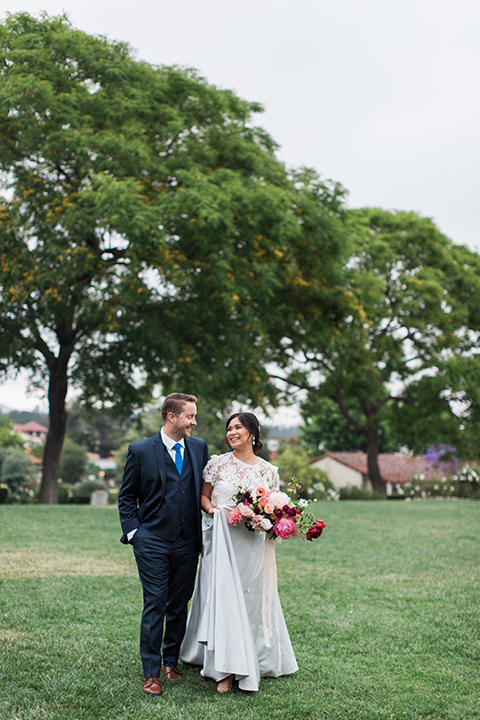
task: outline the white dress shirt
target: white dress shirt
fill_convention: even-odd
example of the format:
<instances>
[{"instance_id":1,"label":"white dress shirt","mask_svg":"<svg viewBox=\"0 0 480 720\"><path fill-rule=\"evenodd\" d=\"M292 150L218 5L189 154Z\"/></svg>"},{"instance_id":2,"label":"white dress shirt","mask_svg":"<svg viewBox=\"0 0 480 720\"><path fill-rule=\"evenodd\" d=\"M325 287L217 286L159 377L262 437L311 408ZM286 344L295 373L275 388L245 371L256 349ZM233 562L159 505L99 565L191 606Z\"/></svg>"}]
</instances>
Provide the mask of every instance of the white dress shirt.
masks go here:
<instances>
[{"instance_id":1,"label":"white dress shirt","mask_svg":"<svg viewBox=\"0 0 480 720\"><path fill-rule=\"evenodd\" d=\"M183 437L179 441L171 439L164 431L163 426L160 432L162 440L168 451L174 463L175 463L176 450L174 449L174 445L178 442L181 447L180 453L181 451L182 460L183 462L185 450L185 441Z\"/></svg>"}]
</instances>

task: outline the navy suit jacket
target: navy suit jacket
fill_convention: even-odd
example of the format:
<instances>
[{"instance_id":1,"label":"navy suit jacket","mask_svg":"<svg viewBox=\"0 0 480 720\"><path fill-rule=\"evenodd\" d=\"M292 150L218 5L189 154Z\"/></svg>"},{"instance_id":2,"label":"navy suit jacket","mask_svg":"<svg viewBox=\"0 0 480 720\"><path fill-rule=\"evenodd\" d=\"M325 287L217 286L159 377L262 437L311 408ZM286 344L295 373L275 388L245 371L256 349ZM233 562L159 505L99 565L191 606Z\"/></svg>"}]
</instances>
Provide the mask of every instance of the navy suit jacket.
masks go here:
<instances>
[{"instance_id":1,"label":"navy suit jacket","mask_svg":"<svg viewBox=\"0 0 480 720\"><path fill-rule=\"evenodd\" d=\"M165 455L164 447L160 433L152 437L130 444L121 488L119 493L118 504L123 535L121 539L121 543L128 543L127 534L139 526L145 520L151 517L158 511L164 498L166 478ZM209 459L207 442L199 438L191 437L185 439L185 447L191 460L197 508L199 541L201 541L201 507L202 471Z\"/></svg>"}]
</instances>

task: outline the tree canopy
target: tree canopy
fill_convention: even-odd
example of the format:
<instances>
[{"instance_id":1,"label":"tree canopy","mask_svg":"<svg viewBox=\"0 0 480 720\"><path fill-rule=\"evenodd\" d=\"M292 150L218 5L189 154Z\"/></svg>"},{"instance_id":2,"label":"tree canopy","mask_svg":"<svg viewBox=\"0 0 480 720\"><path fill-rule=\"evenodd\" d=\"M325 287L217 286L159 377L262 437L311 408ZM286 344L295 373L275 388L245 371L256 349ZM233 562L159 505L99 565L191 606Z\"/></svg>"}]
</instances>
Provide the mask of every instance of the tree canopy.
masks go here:
<instances>
[{"instance_id":1,"label":"tree canopy","mask_svg":"<svg viewBox=\"0 0 480 720\"><path fill-rule=\"evenodd\" d=\"M69 384L81 389L87 402L120 406L123 412L145 401L153 385L161 382L165 390L183 389L224 402L232 398L263 402L276 394L265 370L271 347L280 342L299 311L325 324L338 312L333 291L342 244L341 206L343 189L321 181L310 171L288 172L275 156L275 142L251 120L262 108L208 84L192 70L152 66L136 59L127 45L76 31L65 17L38 19L21 12L0 24L0 185L0 305L1 311L0 370L27 368L42 382L47 376L51 426L45 450L41 498L55 503L59 458L66 425L65 398Z\"/></svg>"},{"instance_id":2,"label":"tree canopy","mask_svg":"<svg viewBox=\"0 0 480 720\"><path fill-rule=\"evenodd\" d=\"M335 401L329 398L313 393L302 405L302 414L304 421L301 433L301 439L304 445L311 451L318 454L318 451L342 452L367 451L367 439L364 433L358 430L344 415ZM402 433L396 433L392 428L392 420L386 412L379 415L379 453L392 453L400 450L402 445L409 444L404 438ZM349 415L356 420L357 424L362 425L362 416L357 403L346 398L345 402Z\"/></svg>"},{"instance_id":3,"label":"tree canopy","mask_svg":"<svg viewBox=\"0 0 480 720\"><path fill-rule=\"evenodd\" d=\"M323 328L319 331L315 323L303 323L296 335L291 335L284 360L289 385L308 389L310 410L314 407L317 398L329 398L358 433L363 434L366 440L369 474L376 490L383 490L378 464L381 422L390 406L390 422L396 436L410 439L417 431L416 449L424 448L433 441L449 442L453 436L459 452L471 451L475 433L465 433L466 410L478 417L478 395L474 379L478 374L478 335L480 328L480 256L466 248L455 245L440 232L431 220L412 213L365 209L349 211L353 253L342 273L346 311L328 336ZM458 401L463 401L468 407L459 412ZM467 367L470 371L467 378L463 372Z\"/></svg>"}]
</instances>

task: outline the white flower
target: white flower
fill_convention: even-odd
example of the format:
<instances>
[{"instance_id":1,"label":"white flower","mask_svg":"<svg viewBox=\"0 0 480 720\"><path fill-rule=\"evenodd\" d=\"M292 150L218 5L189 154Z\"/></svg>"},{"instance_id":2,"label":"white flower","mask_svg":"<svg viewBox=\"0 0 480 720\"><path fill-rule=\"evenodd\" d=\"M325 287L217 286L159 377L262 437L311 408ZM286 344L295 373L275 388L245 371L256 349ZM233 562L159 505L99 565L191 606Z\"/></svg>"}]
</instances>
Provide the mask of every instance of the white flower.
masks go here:
<instances>
[{"instance_id":1,"label":"white flower","mask_svg":"<svg viewBox=\"0 0 480 720\"><path fill-rule=\"evenodd\" d=\"M298 502L299 507L305 508L306 507L310 504L309 503L306 499L301 498Z\"/></svg>"},{"instance_id":2,"label":"white flower","mask_svg":"<svg viewBox=\"0 0 480 720\"><path fill-rule=\"evenodd\" d=\"M238 505L238 508L243 516L248 518L252 518L254 515L253 511L249 507L242 503Z\"/></svg>"},{"instance_id":3,"label":"white flower","mask_svg":"<svg viewBox=\"0 0 480 720\"><path fill-rule=\"evenodd\" d=\"M260 526L263 530L267 531L271 529L272 528L272 524L271 521L267 518L263 518L261 522L260 521Z\"/></svg>"},{"instance_id":4,"label":"white flower","mask_svg":"<svg viewBox=\"0 0 480 720\"><path fill-rule=\"evenodd\" d=\"M289 496L285 493L278 491L276 491L271 493L268 499L271 504L277 509L281 509L285 505L290 505L290 500Z\"/></svg>"}]
</instances>

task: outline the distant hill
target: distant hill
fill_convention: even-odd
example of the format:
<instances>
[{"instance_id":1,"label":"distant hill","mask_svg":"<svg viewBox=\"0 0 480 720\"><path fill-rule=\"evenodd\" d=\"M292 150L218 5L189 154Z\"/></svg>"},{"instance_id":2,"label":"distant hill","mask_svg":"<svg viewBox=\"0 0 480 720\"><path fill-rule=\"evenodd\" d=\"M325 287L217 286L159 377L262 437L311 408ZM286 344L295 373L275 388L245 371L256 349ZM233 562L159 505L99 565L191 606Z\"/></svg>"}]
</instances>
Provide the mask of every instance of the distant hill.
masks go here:
<instances>
[{"instance_id":1,"label":"distant hill","mask_svg":"<svg viewBox=\"0 0 480 720\"><path fill-rule=\"evenodd\" d=\"M8 408L4 411L5 406L0 406L1 412L8 416L8 418L12 423L25 424L31 421L35 421L49 428L49 419L48 415L40 411L35 411L31 412L14 410Z\"/></svg>"}]
</instances>

